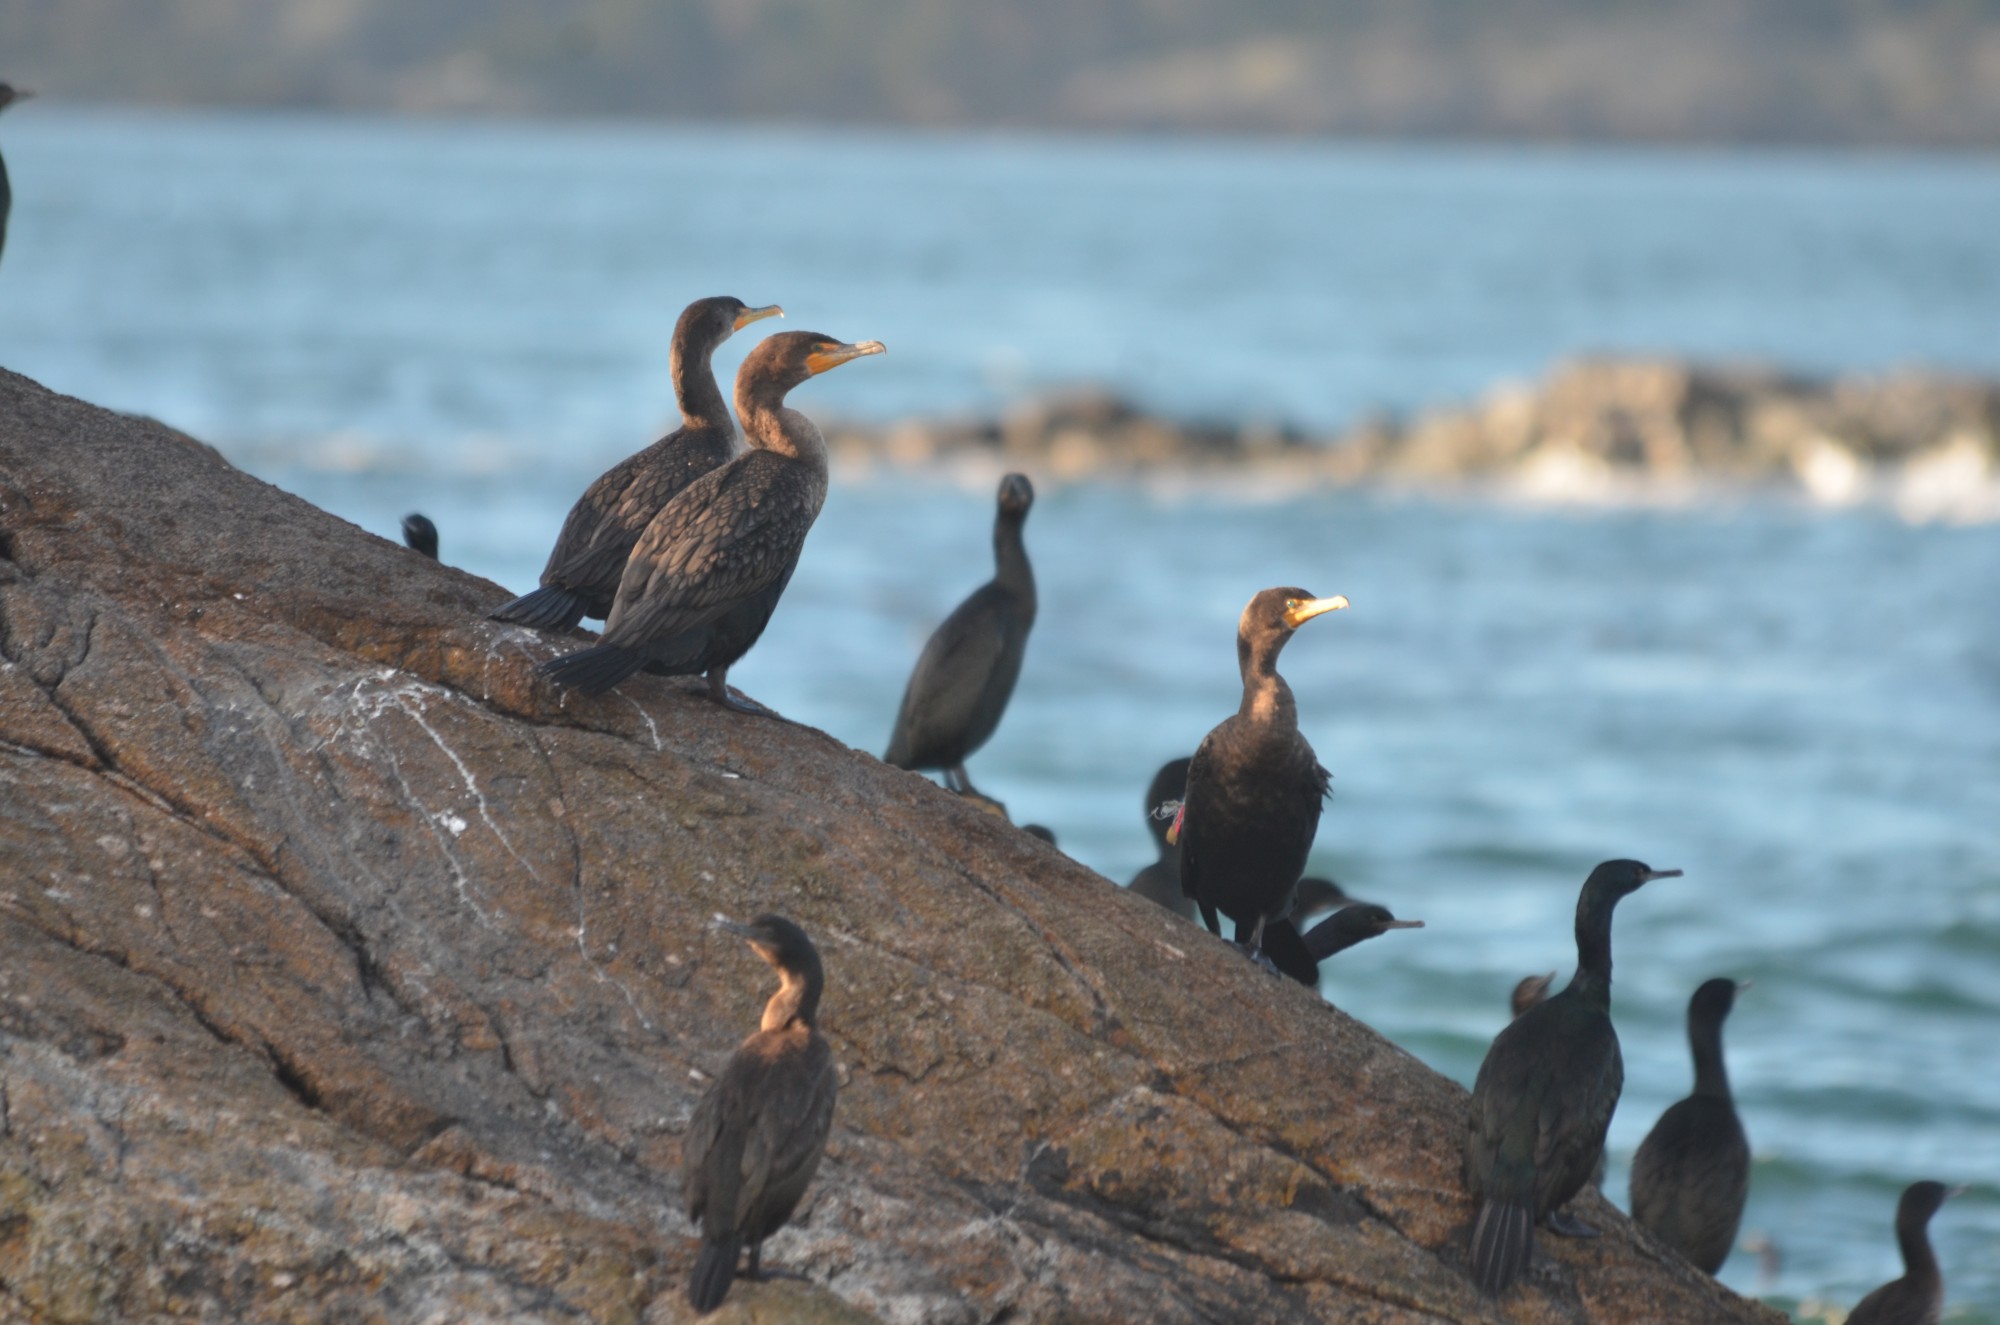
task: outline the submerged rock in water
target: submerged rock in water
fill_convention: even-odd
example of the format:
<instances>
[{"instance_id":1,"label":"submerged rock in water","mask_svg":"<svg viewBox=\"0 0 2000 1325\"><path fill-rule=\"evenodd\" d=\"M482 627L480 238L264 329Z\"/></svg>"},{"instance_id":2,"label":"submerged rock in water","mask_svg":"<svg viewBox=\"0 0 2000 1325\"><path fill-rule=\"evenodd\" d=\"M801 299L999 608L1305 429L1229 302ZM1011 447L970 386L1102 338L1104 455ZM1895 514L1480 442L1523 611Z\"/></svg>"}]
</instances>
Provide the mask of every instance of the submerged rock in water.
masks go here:
<instances>
[{"instance_id":1,"label":"submerged rock in water","mask_svg":"<svg viewBox=\"0 0 2000 1325\"><path fill-rule=\"evenodd\" d=\"M1462 1269L1471 1208L1458 1182L1466 1092L1311 995L939 788L806 728L722 711L685 683L647 677L598 700L552 693L532 673L561 643L483 619L503 590L371 535L242 473L170 430L87 406L0 371L0 1318L679 1322L694 1245L678 1192L679 1137L707 1080L755 1021L769 985L758 962L707 918L779 910L808 928L828 968L824 1023L844 1075L831 1147L797 1222L765 1247L765 1261L810 1281L737 1285L730 1302L763 1320L1493 1320ZM1550 1241L1550 1265L1509 1309L1514 1321L1781 1321L1641 1244L1626 1219L1593 1195L1580 1212L1607 1233L1595 1242Z\"/></svg>"},{"instance_id":2,"label":"submerged rock in water","mask_svg":"<svg viewBox=\"0 0 2000 1325\"><path fill-rule=\"evenodd\" d=\"M1111 396L1083 392L1030 403L998 421L906 422L889 431L838 430L835 451L847 463L921 464L982 459L1057 479L1173 470L1270 472L1315 483L1483 484L1550 499L1626 496L1715 484L1777 486L1829 505L1881 499L1913 518L2000 519L2000 384L1914 373L1817 381L1748 366L1704 365L1656 359L1585 359L1560 366L1541 385L1503 385L1475 404L1426 412L1407 422L1367 419L1341 436L1322 438L1266 425L1235 428L1170 423Z\"/></svg>"}]
</instances>

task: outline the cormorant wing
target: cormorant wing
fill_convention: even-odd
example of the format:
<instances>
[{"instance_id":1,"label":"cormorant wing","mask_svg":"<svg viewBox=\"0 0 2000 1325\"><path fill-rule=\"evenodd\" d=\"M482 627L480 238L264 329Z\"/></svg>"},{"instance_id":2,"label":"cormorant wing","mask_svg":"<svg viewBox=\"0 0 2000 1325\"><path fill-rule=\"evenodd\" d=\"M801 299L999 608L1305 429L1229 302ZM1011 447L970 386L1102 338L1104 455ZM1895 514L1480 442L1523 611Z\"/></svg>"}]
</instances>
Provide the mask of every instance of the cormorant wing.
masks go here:
<instances>
[{"instance_id":1,"label":"cormorant wing","mask_svg":"<svg viewBox=\"0 0 2000 1325\"><path fill-rule=\"evenodd\" d=\"M1564 1200L1588 1180L1602 1151L1603 1138L1623 1087L1622 1055L1608 1016L1571 1019L1559 1050L1560 1060L1542 1075L1546 1084L1540 1100L1535 1158L1538 1190L1558 1192Z\"/></svg>"},{"instance_id":2,"label":"cormorant wing","mask_svg":"<svg viewBox=\"0 0 2000 1325\"><path fill-rule=\"evenodd\" d=\"M708 1157L712 1154L721 1136L724 1121L721 1106L722 1091L712 1088L698 1100L682 1140L682 1168L684 1204L690 1221L699 1226L710 1198Z\"/></svg>"},{"instance_id":3,"label":"cormorant wing","mask_svg":"<svg viewBox=\"0 0 2000 1325\"><path fill-rule=\"evenodd\" d=\"M741 601L781 582L792 568L825 492L794 471L790 459L755 449L695 479L654 516L628 559L602 640L607 644L631 647L677 635L710 622Z\"/></svg>"},{"instance_id":4,"label":"cormorant wing","mask_svg":"<svg viewBox=\"0 0 2000 1325\"><path fill-rule=\"evenodd\" d=\"M784 1217L796 1203L818 1166L829 1134L838 1086L829 1044L815 1032L808 1040L800 1057L787 1059L760 1084L762 1105L751 1120L742 1155L736 1227L749 1230L754 1207Z\"/></svg>"},{"instance_id":5,"label":"cormorant wing","mask_svg":"<svg viewBox=\"0 0 2000 1325\"><path fill-rule=\"evenodd\" d=\"M1007 647L1010 633L1018 629L1006 592L990 581L962 602L931 635L908 682L891 744L915 757L939 742L952 743L971 725L977 707Z\"/></svg>"}]
</instances>

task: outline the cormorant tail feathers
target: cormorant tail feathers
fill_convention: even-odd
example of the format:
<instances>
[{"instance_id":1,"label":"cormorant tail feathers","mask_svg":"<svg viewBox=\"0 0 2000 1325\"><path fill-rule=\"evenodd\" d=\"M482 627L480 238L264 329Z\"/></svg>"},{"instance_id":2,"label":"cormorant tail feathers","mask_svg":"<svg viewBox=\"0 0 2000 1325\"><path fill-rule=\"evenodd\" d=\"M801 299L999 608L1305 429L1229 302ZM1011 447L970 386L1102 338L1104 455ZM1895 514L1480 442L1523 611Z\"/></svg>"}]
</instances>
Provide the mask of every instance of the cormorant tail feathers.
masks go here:
<instances>
[{"instance_id":1,"label":"cormorant tail feathers","mask_svg":"<svg viewBox=\"0 0 2000 1325\"><path fill-rule=\"evenodd\" d=\"M559 684L592 695L604 693L641 670L647 659L643 653L618 646L600 644L538 664L537 671Z\"/></svg>"},{"instance_id":2,"label":"cormorant tail feathers","mask_svg":"<svg viewBox=\"0 0 2000 1325\"><path fill-rule=\"evenodd\" d=\"M690 1303L697 1313L710 1313L721 1306L736 1276L742 1240L739 1236L730 1235L718 1240L704 1240L694 1269L688 1282L687 1294Z\"/></svg>"},{"instance_id":3,"label":"cormorant tail feathers","mask_svg":"<svg viewBox=\"0 0 2000 1325\"><path fill-rule=\"evenodd\" d=\"M1481 1291L1490 1296L1499 1295L1525 1271L1532 1251L1534 1222L1532 1208L1527 1201L1504 1201L1488 1199L1483 1204L1472 1235L1472 1258L1476 1282Z\"/></svg>"},{"instance_id":4,"label":"cormorant tail feathers","mask_svg":"<svg viewBox=\"0 0 2000 1325\"><path fill-rule=\"evenodd\" d=\"M579 595L559 586L545 586L511 601L489 614L489 619L511 622L536 629L558 631L572 629L584 618L586 605Z\"/></svg>"}]
</instances>

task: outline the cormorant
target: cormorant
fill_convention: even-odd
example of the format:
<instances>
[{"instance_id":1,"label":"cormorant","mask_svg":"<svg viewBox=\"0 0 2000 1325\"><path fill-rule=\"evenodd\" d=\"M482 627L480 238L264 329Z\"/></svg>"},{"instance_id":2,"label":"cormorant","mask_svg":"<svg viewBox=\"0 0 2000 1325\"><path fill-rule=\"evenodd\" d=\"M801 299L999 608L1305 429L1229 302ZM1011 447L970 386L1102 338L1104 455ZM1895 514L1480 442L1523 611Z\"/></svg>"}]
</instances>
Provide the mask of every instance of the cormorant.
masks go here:
<instances>
[{"instance_id":1,"label":"cormorant","mask_svg":"<svg viewBox=\"0 0 2000 1325\"><path fill-rule=\"evenodd\" d=\"M540 578L541 587L496 609L489 618L552 631L570 630L584 618L607 618L631 553L653 517L695 479L730 460L737 433L711 367L712 353L736 331L754 321L783 314L777 305L753 308L732 297L709 297L690 303L677 321L670 352L670 375L683 422L680 428L619 463L595 480L571 508Z\"/></svg>"},{"instance_id":2,"label":"cormorant","mask_svg":"<svg viewBox=\"0 0 2000 1325\"><path fill-rule=\"evenodd\" d=\"M1556 973L1550 973L1525 977L1519 981L1512 992L1510 1000L1511 1015L1515 1018L1545 1001Z\"/></svg>"},{"instance_id":3,"label":"cormorant","mask_svg":"<svg viewBox=\"0 0 2000 1325\"><path fill-rule=\"evenodd\" d=\"M438 532L433 522L421 513L411 513L404 517L402 523L402 535L407 546L434 561L438 559L439 553Z\"/></svg>"},{"instance_id":4,"label":"cormorant","mask_svg":"<svg viewBox=\"0 0 2000 1325\"><path fill-rule=\"evenodd\" d=\"M1181 757L1167 762L1156 772L1146 792L1145 807L1147 828L1155 839L1158 856L1155 862L1143 868L1127 885L1134 891L1191 921L1195 918L1194 903L1181 888L1179 852L1169 836L1173 810L1162 807L1177 807L1184 796L1190 757Z\"/></svg>"},{"instance_id":5,"label":"cormorant","mask_svg":"<svg viewBox=\"0 0 2000 1325\"><path fill-rule=\"evenodd\" d=\"M736 1275L739 1253L748 1244L747 1278L758 1278L761 1243L789 1219L819 1165L828 1138L838 1085L830 1045L814 1024L825 981L819 955L804 931L789 919L765 913L746 925L718 918L715 924L745 938L760 957L777 970L782 984L764 1008L759 1030L743 1041L693 1111L683 1143L682 1176L688 1218L701 1230L702 1247L686 1293L696 1312L710 1312L722 1303Z\"/></svg>"},{"instance_id":6,"label":"cormorant","mask_svg":"<svg viewBox=\"0 0 2000 1325\"><path fill-rule=\"evenodd\" d=\"M1532 1250L1535 1223L1567 1236L1591 1236L1595 1231L1558 1211L1583 1187L1601 1157L1604 1138L1623 1085L1622 1056L1609 1014L1612 916L1618 900L1652 880L1680 875L1680 870L1655 870L1630 859L1598 864L1581 889L1574 922L1579 965L1567 988L1516 1018L1496 1036L1479 1070L1471 1101L1463 1175L1471 1195L1482 1204L1472 1235L1471 1259L1477 1283L1484 1293L1499 1294L1525 1270Z\"/></svg>"},{"instance_id":7,"label":"cormorant","mask_svg":"<svg viewBox=\"0 0 2000 1325\"><path fill-rule=\"evenodd\" d=\"M1054 848L1058 846L1055 834L1047 826L1035 823L1022 824L1022 831L1045 842Z\"/></svg>"},{"instance_id":8,"label":"cormorant","mask_svg":"<svg viewBox=\"0 0 2000 1325\"><path fill-rule=\"evenodd\" d=\"M711 698L747 713L766 711L728 696L725 673L759 638L796 567L803 543L825 499L828 473L824 440L812 421L783 403L790 388L853 359L886 351L877 340L849 345L818 333L801 331L773 334L753 349L738 372L736 404L752 449L696 478L653 517L631 554L599 644L539 665L555 682L594 694L608 690L643 667L668 675L706 674Z\"/></svg>"},{"instance_id":9,"label":"cormorant","mask_svg":"<svg viewBox=\"0 0 2000 1325\"><path fill-rule=\"evenodd\" d=\"M7 225L11 209L11 188L5 168L4 158L0 156L0 253L4 252ZM16 101L32 97L34 93L26 89L18 89L0 81L0 111Z\"/></svg>"},{"instance_id":10,"label":"cormorant","mask_svg":"<svg viewBox=\"0 0 2000 1325\"><path fill-rule=\"evenodd\" d=\"M1349 606L1346 597L1317 598L1301 588L1271 588L1255 594L1240 616L1237 645L1242 694L1239 710L1208 733L1190 762L1183 805L1168 836L1178 844L1182 888L1195 902L1212 933L1220 934L1218 910L1236 922L1236 941L1253 957L1262 952L1266 924L1286 918L1314 838L1330 777L1299 730L1292 691L1276 670L1277 656L1297 628L1314 617Z\"/></svg>"},{"instance_id":11,"label":"cormorant","mask_svg":"<svg viewBox=\"0 0 2000 1325\"><path fill-rule=\"evenodd\" d=\"M928 639L907 685L884 760L893 766L914 770L943 769L946 786L955 792L976 794L964 767L964 760L990 738L1004 712L1018 678L1037 607L1035 583L1021 533L1034 496L1029 479L1011 472L1000 481L994 530L995 576L956 607Z\"/></svg>"},{"instance_id":12,"label":"cormorant","mask_svg":"<svg viewBox=\"0 0 2000 1325\"><path fill-rule=\"evenodd\" d=\"M1750 1173L1750 1149L1732 1101L1722 1050L1722 1025L1742 984L1719 978L1706 981L1694 993L1688 1006L1687 1025L1695 1072L1693 1092L1667 1109L1637 1150L1630 1175L1630 1207L1635 1220L1709 1275L1717 1272L1730 1253L1747 1198Z\"/></svg>"},{"instance_id":13,"label":"cormorant","mask_svg":"<svg viewBox=\"0 0 2000 1325\"><path fill-rule=\"evenodd\" d=\"M1947 1188L1935 1181L1920 1181L1906 1188L1899 1201L1895 1228L1905 1267L1905 1275L1874 1290L1864 1297L1847 1317L1847 1325L1936 1325L1942 1315L1944 1288L1942 1275L1928 1237L1927 1226L1944 1201L1965 1191L1964 1187Z\"/></svg>"}]
</instances>

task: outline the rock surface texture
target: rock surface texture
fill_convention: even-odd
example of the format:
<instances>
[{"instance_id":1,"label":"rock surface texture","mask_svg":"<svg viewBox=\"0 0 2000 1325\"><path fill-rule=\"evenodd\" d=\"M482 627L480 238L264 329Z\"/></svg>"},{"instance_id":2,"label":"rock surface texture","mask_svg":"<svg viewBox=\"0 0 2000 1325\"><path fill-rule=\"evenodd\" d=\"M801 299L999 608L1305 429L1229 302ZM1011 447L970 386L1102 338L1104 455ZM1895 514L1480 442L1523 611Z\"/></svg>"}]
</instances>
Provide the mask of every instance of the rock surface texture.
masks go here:
<instances>
[{"instance_id":1,"label":"rock surface texture","mask_svg":"<svg viewBox=\"0 0 2000 1325\"><path fill-rule=\"evenodd\" d=\"M757 1020L769 972L708 917L779 910L808 927L828 966L825 1021L844 1079L830 1152L797 1225L771 1240L765 1259L808 1280L738 1285L717 1321L1778 1321L1660 1251L1594 1196L1580 1212L1608 1232L1591 1244L1552 1239L1525 1292L1482 1303L1463 1273L1469 1206L1457 1179L1465 1092L1310 994L978 809L807 728L720 711L683 683L641 677L604 699L564 702L531 674L555 643L481 618L506 592L370 535L244 474L181 434L68 400L0 371L0 1289L0 1321L680 1321L693 1243L678 1200L678 1139L704 1082Z\"/></svg>"}]
</instances>

